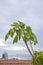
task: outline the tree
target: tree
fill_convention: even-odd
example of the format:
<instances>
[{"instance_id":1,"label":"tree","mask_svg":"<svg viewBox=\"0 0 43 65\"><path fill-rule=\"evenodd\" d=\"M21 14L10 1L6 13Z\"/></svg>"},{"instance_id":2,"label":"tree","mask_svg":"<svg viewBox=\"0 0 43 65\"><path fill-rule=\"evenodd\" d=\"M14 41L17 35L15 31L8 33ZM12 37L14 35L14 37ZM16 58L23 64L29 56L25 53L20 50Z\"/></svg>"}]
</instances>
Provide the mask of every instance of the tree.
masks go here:
<instances>
[{"instance_id":1,"label":"tree","mask_svg":"<svg viewBox=\"0 0 43 65\"><path fill-rule=\"evenodd\" d=\"M31 56L34 57L34 51L32 46L32 42L33 42L35 46L38 42L36 36L33 32L30 26L28 26L22 22L20 21L16 22L15 21L12 25L11 23L11 28L7 33L5 37L5 42L7 40L10 35L13 39L13 44L16 43L22 38L25 43L25 44L27 48L30 53ZM30 42L30 47L31 45L32 53L29 47L28 46L28 42ZM37 62L35 63L38 65ZM34 59L36 62L35 58Z\"/></svg>"},{"instance_id":2,"label":"tree","mask_svg":"<svg viewBox=\"0 0 43 65\"><path fill-rule=\"evenodd\" d=\"M35 51L34 56L37 61L39 65L43 65L43 51ZM32 59L32 64L35 65L36 65L36 64L33 58Z\"/></svg>"}]
</instances>

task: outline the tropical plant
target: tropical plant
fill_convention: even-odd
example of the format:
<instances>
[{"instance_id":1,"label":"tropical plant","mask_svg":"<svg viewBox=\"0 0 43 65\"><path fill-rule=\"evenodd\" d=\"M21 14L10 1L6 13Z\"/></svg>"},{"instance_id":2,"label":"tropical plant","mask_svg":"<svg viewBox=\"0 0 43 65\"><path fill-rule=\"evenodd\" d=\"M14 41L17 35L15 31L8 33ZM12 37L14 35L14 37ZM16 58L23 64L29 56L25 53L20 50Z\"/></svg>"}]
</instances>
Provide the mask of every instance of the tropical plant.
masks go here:
<instances>
[{"instance_id":1,"label":"tropical plant","mask_svg":"<svg viewBox=\"0 0 43 65\"><path fill-rule=\"evenodd\" d=\"M38 52L36 51L35 50L34 56L37 61L39 65L43 65L43 51ZM34 59L32 59L32 64L35 65L36 65Z\"/></svg>"},{"instance_id":2,"label":"tropical plant","mask_svg":"<svg viewBox=\"0 0 43 65\"><path fill-rule=\"evenodd\" d=\"M11 28L7 33L5 37L5 42L7 40L10 35L13 39L13 44L16 43L22 38L25 43L25 44L27 48L30 53L30 54L34 59L37 65L38 65L38 64L34 57L34 51L32 46L32 42L35 46L38 42L36 36L33 32L30 26L28 26L22 22L21 21L15 22L12 24L11 23ZM28 42L30 42L30 44L31 50L30 49L28 46ZM32 53L31 51L32 50Z\"/></svg>"}]
</instances>

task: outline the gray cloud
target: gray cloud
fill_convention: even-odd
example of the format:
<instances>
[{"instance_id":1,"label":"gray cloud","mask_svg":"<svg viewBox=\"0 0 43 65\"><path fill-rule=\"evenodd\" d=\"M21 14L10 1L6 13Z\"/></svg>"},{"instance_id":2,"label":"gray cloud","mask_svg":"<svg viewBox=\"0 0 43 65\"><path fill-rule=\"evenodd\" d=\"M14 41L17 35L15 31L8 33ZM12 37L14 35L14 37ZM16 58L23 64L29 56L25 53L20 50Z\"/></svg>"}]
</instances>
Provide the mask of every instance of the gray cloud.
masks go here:
<instances>
[{"instance_id":1,"label":"gray cloud","mask_svg":"<svg viewBox=\"0 0 43 65\"><path fill-rule=\"evenodd\" d=\"M42 28L43 24L42 20L43 22L43 1L41 0L26 0L28 1L24 0L21 1L19 0L14 1L16 0L0 0L0 19L1 23L0 21L0 27L3 26L2 28L4 28L5 29L9 27L10 23L14 22L12 21L22 20L26 22L24 23L31 25L33 29L37 29L35 30ZM38 25L37 23L38 21ZM3 30L4 29L2 29L2 30Z\"/></svg>"},{"instance_id":2,"label":"gray cloud","mask_svg":"<svg viewBox=\"0 0 43 65\"><path fill-rule=\"evenodd\" d=\"M7 31L9 30L10 26L11 23L14 22L14 21L23 20L24 22L25 23L31 26L34 32L35 32L38 38L40 37L40 39L38 39L39 40L39 43L42 42L43 40L41 41L41 37L40 36L41 36L41 32L43 32L42 30L43 30L43 0L0 0L0 35L1 37L4 37L5 34L6 34ZM41 31L40 33L39 31ZM38 32L38 33L37 32ZM39 35L38 35L39 34ZM43 38L43 37L42 38Z\"/></svg>"}]
</instances>

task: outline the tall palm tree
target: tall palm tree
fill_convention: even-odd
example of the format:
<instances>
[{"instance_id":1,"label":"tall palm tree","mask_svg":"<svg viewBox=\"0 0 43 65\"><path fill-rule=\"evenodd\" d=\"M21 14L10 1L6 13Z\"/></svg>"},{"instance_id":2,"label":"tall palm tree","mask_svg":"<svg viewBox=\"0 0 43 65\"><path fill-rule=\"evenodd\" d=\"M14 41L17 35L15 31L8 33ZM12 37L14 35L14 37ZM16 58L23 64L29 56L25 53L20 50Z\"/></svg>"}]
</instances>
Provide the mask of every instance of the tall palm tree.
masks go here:
<instances>
[{"instance_id":1,"label":"tall palm tree","mask_svg":"<svg viewBox=\"0 0 43 65\"><path fill-rule=\"evenodd\" d=\"M33 42L35 46L38 42L36 36L33 32L30 26L28 26L22 22L20 21L16 22L15 21L12 25L11 23L11 28L7 33L5 37L5 42L7 40L10 35L13 39L13 44L16 43L22 38L25 43L25 44L27 48L30 53L31 56L34 57L34 51L32 46L32 42ZM30 46L32 50L32 53L29 47L28 46L28 42L30 42ZM37 62L36 61L36 63L37 63Z\"/></svg>"}]
</instances>

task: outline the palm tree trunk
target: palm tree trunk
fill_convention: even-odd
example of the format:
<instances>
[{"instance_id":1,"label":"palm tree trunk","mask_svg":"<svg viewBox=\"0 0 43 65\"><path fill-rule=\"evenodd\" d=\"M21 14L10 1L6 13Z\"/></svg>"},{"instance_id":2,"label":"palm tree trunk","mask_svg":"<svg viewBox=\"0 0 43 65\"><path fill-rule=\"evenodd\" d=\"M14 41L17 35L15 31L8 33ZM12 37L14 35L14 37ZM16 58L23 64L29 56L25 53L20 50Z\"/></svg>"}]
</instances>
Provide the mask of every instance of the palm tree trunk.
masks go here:
<instances>
[{"instance_id":1,"label":"palm tree trunk","mask_svg":"<svg viewBox=\"0 0 43 65\"><path fill-rule=\"evenodd\" d=\"M33 55L30 49L31 48L29 48L27 43L25 43L26 47L27 47L28 51L33 58Z\"/></svg>"},{"instance_id":2,"label":"palm tree trunk","mask_svg":"<svg viewBox=\"0 0 43 65\"><path fill-rule=\"evenodd\" d=\"M34 51L32 46L32 42L30 40L30 42L31 49L33 53L34 55Z\"/></svg>"},{"instance_id":3,"label":"palm tree trunk","mask_svg":"<svg viewBox=\"0 0 43 65\"><path fill-rule=\"evenodd\" d=\"M28 51L34 60L36 64L37 65L39 65L35 58L34 57L34 56L31 51L30 48L29 48L27 43L25 43L26 47L27 47Z\"/></svg>"}]
</instances>

